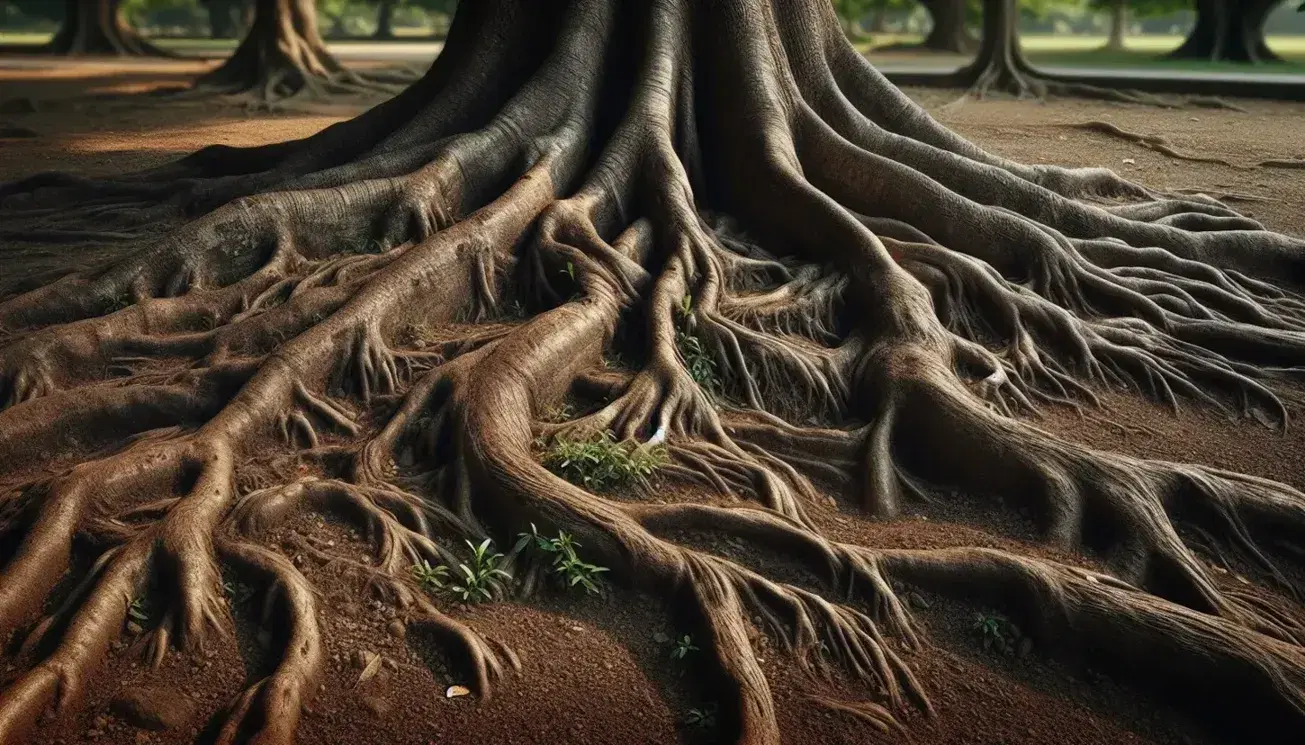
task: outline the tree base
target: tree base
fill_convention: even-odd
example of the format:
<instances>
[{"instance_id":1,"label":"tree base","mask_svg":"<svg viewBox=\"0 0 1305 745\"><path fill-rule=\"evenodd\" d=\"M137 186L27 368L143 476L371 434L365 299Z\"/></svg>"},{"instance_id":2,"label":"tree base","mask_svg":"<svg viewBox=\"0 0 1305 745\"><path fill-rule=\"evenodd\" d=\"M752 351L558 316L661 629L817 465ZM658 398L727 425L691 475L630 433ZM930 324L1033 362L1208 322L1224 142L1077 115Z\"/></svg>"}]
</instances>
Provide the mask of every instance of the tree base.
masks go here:
<instances>
[{"instance_id":1,"label":"tree base","mask_svg":"<svg viewBox=\"0 0 1305 745\"><path fill-rule=\"evenodd\" d=\"M175 57L176 55L149 42L130 29L120 26L106 28L93 25L84 26L74 22L71 26L67 25L40 51L48 54L68 56L136 56Z\"/></svg>"},{"instance_id":2,"label":"tree base","mask_svg":"<svg viewBox=\"0 0 1305 745\"><path fill-rule=\"evenodd\" d=\"M324 666L313 588L269 532L305 511L347 519L373 542L367 558L304 541L293 553L350 568L377 598L440 624L484 696L510 667L511 652L441 615L412 568L467 563L462 541L565 532L615 582L666 597L691 618L732 739L743 745L776 745L782 736L753 640L765 633L815 672L837 666L866 687L857 709L873 727L895 728L904 709L933 709L909 662L924 633L901 598L913 589L1003 612L1031 636L1038 654L1115 663L1139 689L1172 696L1177 669L1192 713L1239 726L1248 742L1293 742L1305 718L1305 629L1298 618L1305 495L1287 485L1204 467L1132 459L1067 443L1015 417L1050 402L1093 405L1095 387L1131 387L1173 405L1190 401L1285 425L1284 399L1305 363L1305 241L1274 233L1210 198L1153 192L1104 170L1025 166L989 154L947 130L889 84L847 42L827 2L774 0L660 3L487 1L461 4L447 48L424 79L389 102L304 140L251 149L212 147L161 170L105 182L46 175L0 188L4 231L175 226L117 265L72 277L0 302L0 531L9 547L0 581L0 631L24 638L22 664L0 695L0 745L14 745L46 714L75 707L138 597L155 591L147 660L193 651L231 624L218 569L228 566L266 598L258 622L282 631L277 666L216 717L220 745L250 736L272 745L288 744ZM972 499L994 510L1020 508L1046 545L1091 559L1091 568L989 549L899 550L831 542L808 513L830 491L879 519L893 519L915 501ZM658 476L713 495L702 502L660 503L639 492L594 492L545 468L538 449L607 438L665 456ZM802 587L693 546L681 536L706 529L789 554L824 580ZM502 565L528 579L552 566L522 545ZM81 550L91 552L74 594L46 603ZM1234 563L1249 584L1221 583L1210 563Z\"/></svg>"}]
</instances>

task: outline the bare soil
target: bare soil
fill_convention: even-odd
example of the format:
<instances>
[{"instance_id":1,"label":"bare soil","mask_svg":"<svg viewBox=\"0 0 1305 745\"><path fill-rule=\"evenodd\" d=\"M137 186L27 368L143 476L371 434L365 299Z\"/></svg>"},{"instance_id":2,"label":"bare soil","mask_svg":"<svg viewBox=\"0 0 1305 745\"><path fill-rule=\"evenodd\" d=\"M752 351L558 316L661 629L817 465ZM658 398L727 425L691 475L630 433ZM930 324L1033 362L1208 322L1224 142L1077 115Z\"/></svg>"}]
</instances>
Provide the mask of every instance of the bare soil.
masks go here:
<instances>
[{"instance_id":1,"label":"bare soil","mask_svg":"<svg viewBox=\"0 0 1305 745\"><path fill-rule=\"evenodd\" d=\"M682 633L671 609L619 590L600 598L547 595L529 605L508 603L452 609L452 614L517 651L523 669L498 686L491 701L444 697L448 686L466 683L459 661L444 659L420 628L405 624L401 611L371 598L337 566L320 566L304 555L300 566L324 595L319 601L330 662L322 687L301 727L301 743L393 742L618 743L713 742L715 731L685 724L690 709L707 710L714 696L692 663L671 661L669 640ZM1189 743L1218 741L1158 702L1141 699L1090 666L1044 663L1033 648L1006 654L982 649L969 627L975 610L912 597L934 647L908 657L938 709L937 717L907 716L907 732L881 735L860 721L816 707L807 696L818 693L856 702L859 692L836 681L814 681L776 650L763 660L789 743L964 743L978 745ZM1251 198L1235 204L1276 230L1305 235L1305 180L1298 171L1240 168L1180 161L1111 137L1066 126L1099 119L1140 134L1163 135L1181 152L1227 158L1236 164L1305 156L1305 104L1238 102L1248 111L1168 110L1071 100L1042 103L990 99L940 111L956 92L917 91L942 121L991 150L1024 162L1109 167L1158 188L1197 187ZM227 108L88 98L182 84L210 64L188 61L115 62L0 69L0 123L33 130L37 136L0 139L0 181L48 169L98 175L150 167L209 144L249 145L302 137L360 110L367 101L348 101L320 113L257 113ZM93 686L85 712L46 726L33 742L162 743L204 741L211 718L234 694L263 675L262 658L273 640L253 632L259 599L242 597L235 586L237 635L197 659L169 656L160 675L146 675L130 628ZM1305 486L1305 437L1298 429L1283 433L1192 407L1176 413L1124 393L1106 392L1106 408L1082 416L1066 408L1046 411L1039 426L1094 447L1163 460L1194 461ZM895 522L871 522L849 507L829 508L817 517L832 539L884 546L923 548L950 545L1018 546L1020 551L1087 565L1091 557L1057 554L1037 544L1031 527L987 518L1019 513L978 504L948 511L924 510ZM198 714L187 723L162 731L137 728L111 711L111 702L138 681L161 682L190 698ZM1 274L13 279L76 264L81 253L0 248ZM365 546L347 527L326 523L286 527L281 539L288 551L302 538ZM743 548L708 538L711 549L737 555Z\"/></svg>"}]
</instances>

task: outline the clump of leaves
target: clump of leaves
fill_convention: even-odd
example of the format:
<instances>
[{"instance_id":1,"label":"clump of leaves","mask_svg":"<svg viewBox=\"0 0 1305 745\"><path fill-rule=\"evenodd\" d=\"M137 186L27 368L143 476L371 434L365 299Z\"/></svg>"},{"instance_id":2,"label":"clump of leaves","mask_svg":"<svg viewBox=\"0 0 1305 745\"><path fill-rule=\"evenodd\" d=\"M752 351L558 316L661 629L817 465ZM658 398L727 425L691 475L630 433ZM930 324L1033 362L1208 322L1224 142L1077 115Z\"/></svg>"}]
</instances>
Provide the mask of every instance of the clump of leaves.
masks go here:
<instances>
[{"instance_id":1,"label":"clump of leaves","mask_svg":"<svg viewBox=\"0 0 1305 745\"><path fill-rule=\"evenodd\" d=\"M492 552L492 540L487 538L478 545L465 541L472 550L472 558L470 563L459 563L459 574L457 581L447 585L447 591L464 602L490 601L506 591L505 581L511 581L511 575L498 566L504 554Z\"/></svg>"},{"instance_id":2,"label":"clump of leaves","mask_svg":"<svg viewBox=\"0 0 1305 745\"><path fill-rule=\"evenodd\" d=\"M644 445L631 441L618 442L609 430L590 440L577 440L560 437L548 445L543 455L543 464L555 473L571 482L594 491L601 491L630 486L647 486L651 477L667 462L666 448L661 445Z\"/></svg>"},{"instance_id":3,"label":"clump of leaves","mask_svg":"<svg viewBox=\"0 0 1305 745\"><path fill-rule=\"evenodd\" d=\"M671 660L681 661L685 659L691 654L701 650L694 644L692 636L687 634L676 639L670 653Z\"/></svg>"},{"instance_id":4,"label":"clump of leaves","mask_svg":"<svg viewBox=\"0 0 1305 745\"><path fill-rule=\"evenodd\" d=\"M681 318L687 321L692 316L692 311L693 299L691 295L687 294L682 297L678 308Z\"/></svg>"},{"instance_id":5,"label":"clump of leaves","mask_svg":"<svg viewBox=\"0 0 1305 745\"><path fill-rule=\"evenodd\" d=\"M544 421L554 423L567 421L574 417L575 413L575 408L570 402L564 402L556 406L550 408L544 415Z\"/></svg>"},{"instance_id":6,"label":"clump of leaves","mask_svg":"<svg viewBox=\"0 0 1305 745\"><path fill-rule=\"evenodd\" d=\"M717 715L717 706L714 704L709 704L701 708L696 708L690 709L684 722L691 727L702 729L710 729L715 727Z\"/></svg>"},{"instance_id":7,"label":"clump of leaves","mask_svg":"<svg viewBox=\"0 0 1305 745\"><path fill-rule=\"evenodd\" d=\"M997 614L977 613L971 629L980 637L984 651L995 650L1006 655L1014 651L1020 635L1018 629L1007 619Z\"/></svg>"},{"instance_id":8,"label":"clump of leaves","mask_svg":"<svg viewBox=\"0 0 1305 745\"><path fill-rule=\"evenodd\" d=\"M582 586L589 594L598 594L600 590L600 574L608 572L608 568L583 562L578 556L577 549L582 545L566 532L560 530L556 537L542 536L532 522L530 532L520 534L516 547L518 551L529 547L542 554L553 556L549 571L568 589Z\"/></svg>"},{"instance_id":9,"label":"clump of leaves","mask_svg":"<svg viewBox=\"0 0 1305 745\"><path fill-rule=\"evenodd\" d=\"M412 566L412 574L419 586L425 591L432 594L443 592L447 587L450 573L447 567L442 565L433 566L427 561L423 559L421 562Z\"/></svg>"},{"instance_id":10,"label":"clump of leaves","mask_svg":"<svg viewBox=\"0 0 1305 745\"><path fill-rule=\"evenodd\" d=\"M677 348L689 374L696 384L709 394L714 396L721 390L721 382L717 369L717 363L707 350L701 339L691 332L679 331L677 335Z\"/></svg>"}]
</instances>

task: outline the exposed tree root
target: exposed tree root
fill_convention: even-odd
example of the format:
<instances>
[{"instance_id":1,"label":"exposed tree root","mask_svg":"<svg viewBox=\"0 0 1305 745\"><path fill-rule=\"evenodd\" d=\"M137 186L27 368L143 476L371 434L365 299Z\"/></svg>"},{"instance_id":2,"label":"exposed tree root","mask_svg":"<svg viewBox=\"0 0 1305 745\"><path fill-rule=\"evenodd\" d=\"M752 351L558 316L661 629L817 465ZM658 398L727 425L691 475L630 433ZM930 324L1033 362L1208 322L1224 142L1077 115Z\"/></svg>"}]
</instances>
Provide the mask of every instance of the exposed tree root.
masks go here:
<instances>
[{"instance_id":1,"label":"exposed tree root","mask_svg":"<svg viewBox=\"0 0 1305 745\"><path fill-rule=\"evenodd\" d=\"M456 564L462 540L508 539L531 525L571 533L616 582L664 595L696 617L735 742L768 745L781 741L772 695L752 648L757 630L774 635L813 675L838 667L865 686L864 700L816 703L890 731L904 708L933 709L911 663L928 636L900 595L910 587L1008 612L1051 654L1122 660L1121 678L1162 692L1178 680L1196 694L1181 702L1260 741L1291 741L1305 712L1300 546L1305 540L1305 495L1289 486L1205 467L1138 460L1065 443L1018 418L1050 402L1093 407L1102 388L1130 388L1174 406L1195 402L1284 428L1291 385L1305 369L1305 241L1271 232L1205 194L1157 193L1102 170L1023 166L984 152L946 130L885 81L848 44L826 3L799 0L487 2L462 3L446 51L425 78L388 103L306 140L247 150L213 148L156 171L101 182L48 174L0 187L5 228L30 236L103 230L139 243L129 258L0 301L0 533L7 545L0 582L0 632L20 634L20 671L0 694L0 744L19 743L42 716L74 709L137 597L158 595L144 653L155 666L174 648L188 654L232 626L218 583L224 565L261 588L261 624L280 631L276 668L215 715L219 742L289 743L323 672L323 642L313 584L268 536L301 513L327 513L358 528L371 545L364 559L296 534L283 540L304 560L338 569L461 652L483 697L518 663L512 652L442 612L410 579L414 563ZM1046 544L1091 557L1095 571L992 550L906 551L834 543L820 533L812 506L843 495L879 519L894 519L916 502L970 499L993 511L1015 504ZM594 495L544 469L536 452L553 438L609 432L668 452L663 478L703 486L704 503L655 504L639 494ZM806 587L676 541L693 530L729 534L802 562L824 581ZM51 597L83 546L95 561L70 592ZM1260 587L1230 590L1209 566L1231 563ZM1166 144L1097 123L1092 128L1156 148Z\"/></svg>"},{"instance_id":2,"label":"exposed tree root","mask_svg":"<svg viewBox=\"0 0 1305 745\"><path fill-rule=\"evenodd\" d=\"M1103 121L1091 121L1079 124L1067 125L1072 128L1101 133L1139 145L1175 159L1194 162L1218 164L1237 169L1250 170L1256 167L1234 164L1226 159L1185 154L1175 150L1164 137L1156 135L1145 135L1126 131L1111 123Z\"/></svg>"}]
</instances>

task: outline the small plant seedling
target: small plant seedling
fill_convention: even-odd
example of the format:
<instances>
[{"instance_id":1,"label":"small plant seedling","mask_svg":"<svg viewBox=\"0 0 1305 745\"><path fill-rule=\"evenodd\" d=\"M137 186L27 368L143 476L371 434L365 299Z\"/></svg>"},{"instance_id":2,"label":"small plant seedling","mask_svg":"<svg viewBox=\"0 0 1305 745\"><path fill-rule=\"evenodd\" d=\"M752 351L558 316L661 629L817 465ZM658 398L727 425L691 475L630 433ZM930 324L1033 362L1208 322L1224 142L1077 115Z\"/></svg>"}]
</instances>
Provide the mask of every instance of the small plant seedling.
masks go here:
<instances>
[{"instance_id":1,"label":"small plant seedling","mask_svg":"<svg viewBox=\"0 0 1305 745\"><path fill-rule=\"evenodd\" d=\"M549 409L544 416L544 421L554 423L567 421L574 417L575 411L574 407L568 402L564 402Z\"/></svg>"},{"instance_id":2,"label":"small plant seedling","mask_svg":"<svg viewBox=\"0 0 1305 745\"><path fill-rule=\"evenodd\" d=\"M687 321L692 315L692 311L693 299L691 295L687 294L680 299L679 312L682 318Z\"/></svg>"},{"instance_id":3,"label":"small plant seedling","mask_svg":"<svg viewBox=\"0 0 1305 745\"><path fill-rule=\"evenodd\" d=\"M223 581L222 586L223 593L228 596L233 604L241 604L247 601L254 595L254 589L241 582Z\"/></svg>"},{"instance_id":4,"label":"small plant seedling","mask_svg":"<svg viewBox=\"0 0 1305 745\"><path fill-rule=\"evenodd\" d=\"M610 431L590 440L574 440L567 438L556 438L543 453L543 464L555 473L571 482L594 491L602 491L631 486L646 487L657 470L667 462L666 448L661 445L643 445L631 441L617 442Z\"/></svg>"},{"instance_id":5,"label":"small plant seedling","mask_svg":"<svg viewBox=\"0 0 1305 745\"><path fill-rule=\"evenodd\" d=\"M675 640L670 656L672 660L683 661L691 654L701 650L693 643L693 639L691 635L685 635Z\"/></svg>"},{"instance_id":6,"label":"small plant seedling","mask_svg":"<svg viewBox=\"0 0 1305 745\"><path fill-rule=\"evenodd\" d=\"M149 617L147 608L143 599L138 598L131 601L128 607L127 614L129 618L139 624L144 624L149 621Z\"/></svg>"},{"instance_id":7,"label":"small plant seedling","mask_svg":"<svg viewBox=\"0 0 1305 745\"><path fill-rule=\"evenodd\" d=\"M521 320L527 317L526 309L520 300L515 299L505 304L504 309L505 317L508 319Z\"/></svg>"},{"instance_id":8,"label":"small plant seedling","mask_svg":"<svg viewBox=\"0 0 1305 745\"><path fill-rule=\"evenodd\" d=\"M722 387L715 359L709 354L705 346L697 336L689 332L681 331L677 333L677 348L691 379L701 388L710 395L716 395Z\"/></svg>"},{"instance_id":9,"label":"small plant seedling","mask_svg":"<svg viewBox=\"0 0 1305 745\"><path fill-rule=\"evenodd\" d=\"M1020 633L1009 620L997 614L979 613L975 617L972 629L981 639L982 646L985 651L995 650L1004 654L1014 651Z\"/></svg>"},{"instance_id":10,"label":"small plant seedling","mask_svg":"<svg viewBox=\"0 0 1305 745\"><path fill-rule=\"evenodd\" d=\"M478 545L465 541L472 550L471 564L463 563L458 566L461 574L457 583L450 583L446 590L464 602L491 601L506 590L505 582L513 579L508 572L498 567L503 557L501 553L492 553L492 540L487 538Z\"/></svg>"},{"instance_id":11,"label":"small plant seedling","mask_svg":"<svg viewBox=\"0 0 1305 745\"><path fill-rule=\"evenodd\" d=\"M715 704L710 704L700 708L696 708L690 709L686 717L685 722L689 726L700 729L709 729L714 728L716 724L717 708Z\"/></svg>"},{"instance_id":12,"label":"small plant seedling","mask_svg":"<svg viewBox=\"0 0 1305 745\"><path fill-rule=\"evenodd\" d=\"M412 573L419 586L428 593L434 594L444 591L447 587L450 573L447 567L440 565L433 566L427 561L423 559L421 562L412 566Z\"/></svg>"},{"instance_id":13,"label":"small plant seedling","mask_svg":"<svg viewBox=\"0 0 1305 745\"><path fill-rule=\"evenodd\" d=\"M560 530L558 536L551 538L540 535L536 527L532 522L530 533L520 533L515 549L519 551L528 548L540 553L553 556L549 571L560 581L566 589L581 587L590 594L600 593L599 575L609 571L608 568L587 563L578 558L577 549L582 545L569 534Z\"/></svg>"}]
</instances>

